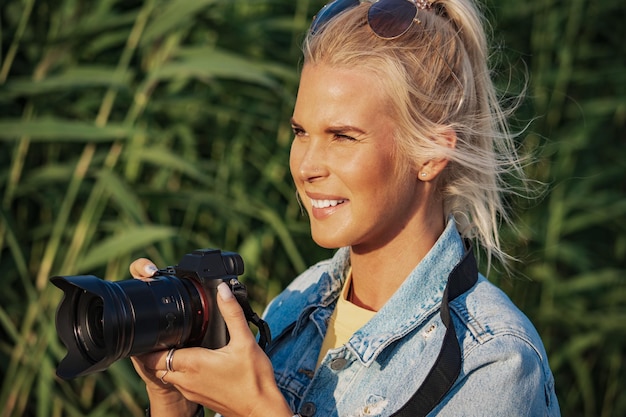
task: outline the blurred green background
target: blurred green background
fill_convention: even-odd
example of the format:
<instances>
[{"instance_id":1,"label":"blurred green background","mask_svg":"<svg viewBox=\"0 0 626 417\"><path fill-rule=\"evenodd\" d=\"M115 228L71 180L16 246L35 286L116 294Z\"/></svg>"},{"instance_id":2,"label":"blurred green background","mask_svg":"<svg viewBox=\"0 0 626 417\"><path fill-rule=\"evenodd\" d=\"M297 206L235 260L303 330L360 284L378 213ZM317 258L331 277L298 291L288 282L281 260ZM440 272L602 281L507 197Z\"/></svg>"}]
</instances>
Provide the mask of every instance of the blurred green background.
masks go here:
<instances>
[{"instance_id":1,"label":"blurred green background","mask_svg":"<svg viewBox=\"0 0 626 417\"><path fill-rule=\"evenodd\" d=\"M289 122L297 85L302 35L323 1L303 0L5 0L0 3L0 393L0 416L142 416L146 395L128 360L119 361L105 372L66 382L55 377L55 367L66 351L55 334L54 315L62 293L47 280L53 275L93 274L111 280L127 279L129 262L146 255L162 266L176 264L182 255L199 247L215 247L240 252L246 261L245 281L258 311L307 265L330 254L313 244L296 199L287 164L291 134ZM520 259L509 276L496 269L490 276L530 316L546 342L563 416L616 417L626 416L626 363L626 86L626 8L623 1L490 0L486 6L493 46L494 77L507 100L525 90L525 99L512 121L516 130L527 128L519 140L524 150L535 155L537 162L527 168L530 175L548 184L545 196L532 202L516 201L518 232L502 230L507 249Z\"/></svg>"}]
</instances>

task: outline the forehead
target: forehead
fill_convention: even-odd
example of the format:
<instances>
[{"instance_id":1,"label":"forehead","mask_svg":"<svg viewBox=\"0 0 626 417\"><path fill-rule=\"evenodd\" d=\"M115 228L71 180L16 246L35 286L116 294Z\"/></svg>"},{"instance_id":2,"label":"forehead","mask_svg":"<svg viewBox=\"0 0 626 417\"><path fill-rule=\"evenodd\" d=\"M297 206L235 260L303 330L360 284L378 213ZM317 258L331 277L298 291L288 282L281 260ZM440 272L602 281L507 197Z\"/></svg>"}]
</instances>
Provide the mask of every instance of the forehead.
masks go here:
<instances>
[{"instance_id":1,"label":"forehead","mask_svg":"<svg viewBox=\"0 0 626 417\"><path fill-rule=\"evenodd\" d=\"M308 64L303 67L294 114L294 118L312 115L330 120L337 117L356 117L367 118L386 115L389 106L387 96L377 75L371 71L363 69L335 67L323 64Z\"/></svg>"}]
</instances>

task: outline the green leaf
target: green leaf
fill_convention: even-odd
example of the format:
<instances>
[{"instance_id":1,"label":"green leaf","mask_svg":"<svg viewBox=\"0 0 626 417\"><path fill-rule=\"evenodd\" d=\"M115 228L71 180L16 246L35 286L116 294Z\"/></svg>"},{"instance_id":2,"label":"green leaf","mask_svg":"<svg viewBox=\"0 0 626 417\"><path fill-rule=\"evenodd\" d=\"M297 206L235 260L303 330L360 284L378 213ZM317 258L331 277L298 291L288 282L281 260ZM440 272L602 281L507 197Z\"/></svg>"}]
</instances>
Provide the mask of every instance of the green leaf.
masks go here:
<instances>
[{"instance_id":1,"label":"green leaf","mask_svg":"<svg viewBox=\"0 0 626 417\"><path fill-rule=\"evenodd\" d=\"M132 227L126 228L103 240L89 249L86 253L77 263L76 267L77 273L81 273L103 265L116 257L142 249L160 241L172 238L176 235L175 229L171 227L159 226L142 226L140 227Z\"/></svg>"},{"instance_id":2,"label":"green leaf","mask_svg":"<svg viewBox=\"0 0 626 417\"><path fill-rule=\"evenodd\" d=\"M176 29L184 28L188 27L189 23L193 19L195 15L208 6L218 2L215 0L174 0L162 3L162 7L153 19L149 23L141 40L142 46L152 42L156 39L164 36Z\"/></svg>"},{"instance_id":3,"label":"green leaf","mask_svg":"<svg viewBox=\"0 0 626 417\"><path fill-rule=\"evenodd\" d=\"M272 87L276 86L276 81L271 78L263 66L249 59L230 52L210 47L196 47L183 49L177 53L176 59L152 71L149 75L151 79L167 80L191 78L204 79L220 78L240 80Z\"/></svg>"},{"instance_id":4,"label":"green leaf","mask_svg":"<svg viewBox=\"0 0 626 417\"><path fill-rule=\"evenodd\" d=\"M71 67L62 73L49 76L39 81L26 78L14 78L7 82L5 89L2 95L2 99L44 94L48 94L54 92L61 92L66 93L73 90L80 89L99 87L129 88L129 84L132 78L132 72L126 71L120 73L115 71L115 68L103 66L94 66L86 65L78 67ZM6 93L8 97L3 96Z\"/></svg>"},{"instance_id":5,"label":"green leaf","mask_svg":"<svg viewBox=\"0 0 626 417\"><path fill-rule=\"evenodd\" d=\"M0 140L13 141L26 137L35 142L97 142L119 140L127 139L135 133L135 129L117 124L111 124L101 127L95 126L94 124L77 120L65 120L58 118L49 118L45 119L23 120L0 119Z\"/></svg>"}]
</instances>

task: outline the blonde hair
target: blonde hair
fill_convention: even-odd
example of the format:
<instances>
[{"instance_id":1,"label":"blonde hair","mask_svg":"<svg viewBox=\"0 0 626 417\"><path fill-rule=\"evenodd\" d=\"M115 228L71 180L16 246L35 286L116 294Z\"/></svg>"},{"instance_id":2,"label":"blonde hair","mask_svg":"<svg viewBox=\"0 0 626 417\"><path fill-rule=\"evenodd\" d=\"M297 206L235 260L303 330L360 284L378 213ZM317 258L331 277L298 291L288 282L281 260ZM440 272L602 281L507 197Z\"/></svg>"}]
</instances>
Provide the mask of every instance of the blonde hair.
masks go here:
<instances>
[{"instance_id":1,"label":"blonde hair","mask_svg":"<svg viewBox=\"0 0 626 417\"><path fill-rule=\"evenodd\" d=\"M438 182L446 217L452 215L462 236L474 240L485 249L489 263L494 256L505 264L509 258L501 247L498 231L501 221L511 223L503 199L503 193L518 192L507 180L514 178L521 184L526 184L522 163L507 125L507 115L500 102L488 68L489 52L482 14L471 0L435 0L429 10L419 10L418 17L408 32L395 39L387 40L377 37L368 26L366 18L369 3L364 3L333 18L319 31L306 37L303 48L305 65L323 64L343 68L357 68L375 73L389 97L389 106L386 110L397 121L396 144L398 152L413 161L445 157L449 162ZM456 147L450 148L444 139L452 130L456 135Z\"/></svg>"}]
</instances>

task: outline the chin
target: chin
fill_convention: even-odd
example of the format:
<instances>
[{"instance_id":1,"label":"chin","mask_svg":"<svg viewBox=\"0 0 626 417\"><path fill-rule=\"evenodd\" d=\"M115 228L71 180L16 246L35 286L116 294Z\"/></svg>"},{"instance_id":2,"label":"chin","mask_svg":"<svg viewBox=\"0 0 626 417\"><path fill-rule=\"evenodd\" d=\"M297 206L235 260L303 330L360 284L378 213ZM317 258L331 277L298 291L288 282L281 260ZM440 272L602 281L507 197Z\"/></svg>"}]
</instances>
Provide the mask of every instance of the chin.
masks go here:
<instances>
[{"instance_id":1,"label":"chin","mask_svg":"<svg viewBox=\"0 0 626 417\"><path fill-rule=\"evenodd\" d=\"M332 237L327 235L321 234L323 235L312 233L312 237L315 243L319 246L326 249L337 249L345 246L349 246L350 243L336 237Z\"/></svg>"}]
</instances>

